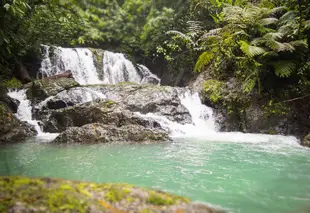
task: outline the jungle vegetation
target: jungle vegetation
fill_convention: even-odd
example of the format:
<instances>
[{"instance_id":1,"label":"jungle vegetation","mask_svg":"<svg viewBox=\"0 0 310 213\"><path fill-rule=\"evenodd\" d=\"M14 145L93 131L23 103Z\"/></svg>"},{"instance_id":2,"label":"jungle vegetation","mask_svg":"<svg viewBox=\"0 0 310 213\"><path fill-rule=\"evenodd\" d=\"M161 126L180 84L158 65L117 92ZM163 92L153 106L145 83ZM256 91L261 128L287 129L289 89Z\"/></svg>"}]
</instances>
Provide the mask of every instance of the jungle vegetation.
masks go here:
<instances>
[{"instance_id":1,"label":"jungle vegetation","mask_svg":"<svg viewBox=\"0 0 310 213\"><path fill-rule=\"evenodd\" d=\"M13 76L17 65L21 63L25 57L34 54L41 44L66 46L71 47L90 47L119 50L126 53L139 62L146 63L164 64L167 71L177 72L182 69L188 72L203 72L207 69L214 85L219 85L231 78L237 79L241 84L240 89L243 94L250 94L254 92L262 96L266 96L270 99L277 97L282 100L298 97L308 96L310 82L310 5L308 0L168 0L19 0L2 0L0 10L0 72L1 76Z\"/></svg>"}]
</instances>

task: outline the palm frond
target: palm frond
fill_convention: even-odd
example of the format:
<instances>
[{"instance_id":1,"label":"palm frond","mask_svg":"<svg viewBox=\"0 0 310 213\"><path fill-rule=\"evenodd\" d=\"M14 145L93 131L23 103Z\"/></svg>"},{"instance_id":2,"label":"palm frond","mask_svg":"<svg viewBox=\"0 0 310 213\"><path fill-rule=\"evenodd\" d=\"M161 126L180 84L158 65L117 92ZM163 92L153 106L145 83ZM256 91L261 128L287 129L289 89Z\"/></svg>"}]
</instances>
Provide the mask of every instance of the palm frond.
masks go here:
<instances>
[{"instance_id":1,"label":"palm frond","mask_svg":"<svg viewBox=\"0 0 310 213\"><path fill-rule=\"evenodd\" d=\"M296 64L294 62L290 61L277 61L279 62L274 62L271 64L274 68L275 69L275 73L278 77L285 78L289 77L295 70L296 68Z\"/></svg>"},{"instance_id":2,"label":"palm frond","mask_svg":"<svg viewBox=\"0 0 310 213\"><path fill-rule=\"evenodd\" d=\"M253 57L261 55L267 52L266 51L264 48L263 48L255 46L250 45L245 41L239 41L240 48L244 54L248 56L249 57L253 58Z\"/></svg>"},{"instance_id":3,"label":"palm frond","mask_svg":"<svg viewBox=\"0 0 310 213\"><path fill-rule=\"evenodd\" d=\"M259 23L264 26L272 25L273 24L277 24L278 20L277 18L265 18L260 20L259 19Z\"/></svg>"},{"instance_id":4,"label":"palm frond","mask_svg":"<svg viewBox=\"0 0 310 213\"><path fill-rule=\"evenodd\" d=\"M206 51L208 52L203 52L199 57L195 65L194 71L197 72L202 72L205 67L206 66L210 63L214 56L214 53L210 51Z\"/></svg>"}]
</instances>

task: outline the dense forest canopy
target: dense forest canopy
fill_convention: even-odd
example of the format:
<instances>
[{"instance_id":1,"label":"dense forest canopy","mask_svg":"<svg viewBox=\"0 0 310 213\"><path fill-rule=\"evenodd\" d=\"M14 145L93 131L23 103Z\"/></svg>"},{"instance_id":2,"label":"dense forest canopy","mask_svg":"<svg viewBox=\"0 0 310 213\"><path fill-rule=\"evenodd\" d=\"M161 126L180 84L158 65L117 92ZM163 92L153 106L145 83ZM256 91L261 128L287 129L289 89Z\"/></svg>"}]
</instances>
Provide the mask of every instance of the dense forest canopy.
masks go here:
<instances>
[{"instance_id":1,"label":"dense forest canopy","mask_svg":"<svg viewBox=\"0 0 310 213\"><path fill-rule=\"evenodd\" d=\"M310 65L309 56L310 34L310 2L306 0L175 0L168 1L162 0L2 0L0 11L1 26L0 31L0 66L2 76L12 76L13 70L27 55L34 54L41 44L75 47L81 46L115 50L125 52L134 59L143 63L149 62L166 66L166 70L177 72L182 69L191 72L200 72L209 69L213 80L205 90L217 90L210 93L214 101L220 96L218 89L222 82L231 77L238 79L242 84L242 93L249 94L255 90L261 95L266 93L270 96L275 95L284 99L306 95L310 85L309 78Z\"/></svg>"}]
</instances>

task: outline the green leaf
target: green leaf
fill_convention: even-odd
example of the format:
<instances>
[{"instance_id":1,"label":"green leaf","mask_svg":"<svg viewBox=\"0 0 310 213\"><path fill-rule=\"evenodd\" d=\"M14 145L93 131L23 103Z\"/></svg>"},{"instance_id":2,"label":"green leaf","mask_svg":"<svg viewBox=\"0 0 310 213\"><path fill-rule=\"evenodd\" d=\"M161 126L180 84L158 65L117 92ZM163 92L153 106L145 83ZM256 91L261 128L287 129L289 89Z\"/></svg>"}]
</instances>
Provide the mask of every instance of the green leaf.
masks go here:
<instances>
[{"instance_id":1,"label":"green leaf","mask_svg":"<svg viewBox=\"0 0 310 213\"><path fill-rule=\"evenodd\" d=\"M275 73L278 77L285 78L289 77L295 70L296 68L296 64L294 62L290 61L277 61L279 62L274 62L271 64L274 68L275 69Z\"/></svg>"},{"instance_id":2,"label":"green leaf","mask_svg":"<svg viewBox=\"0 0 310 213\"><path fill-rule=\"evenodd\" d=\"M214 53L210 51L206 52L205 52L200 55L195 65L194 71L196 72L200 72L203 71L204 67L210 63L214 56Z\"/></svg>"},{"instance_id":3,"label":"green leaf","mask_svg":"<svg viewBox=\"0 0 310 213\"><path fill-rule=\"evenodd\" d=\"M277 24L278 20L277 18L265 18L260 20L259 19L259 23L262 25L267 26L273 24Z\"/></svg>"},{"instance_id":4,"label":"green leaf","mask_svg":"<svg viewBox=\"0 0 310 213\"><path fill-rule=\"evenodd\" d=\"M262 55L262 54L266 53L266 50L263 48L255 46L250 45L245 41L239 41L240 48L244 54L251 58L255 57L256 56Z\"/></svg>"}]
</instances>

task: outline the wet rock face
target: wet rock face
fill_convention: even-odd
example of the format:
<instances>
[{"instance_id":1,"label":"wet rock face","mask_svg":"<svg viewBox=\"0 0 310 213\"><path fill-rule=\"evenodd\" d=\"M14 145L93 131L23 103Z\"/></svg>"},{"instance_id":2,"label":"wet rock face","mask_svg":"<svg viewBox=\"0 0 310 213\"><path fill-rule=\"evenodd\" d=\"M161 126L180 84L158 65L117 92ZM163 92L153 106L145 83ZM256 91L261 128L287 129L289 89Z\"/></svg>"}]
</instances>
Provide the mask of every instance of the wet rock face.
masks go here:
<instances>
[{"instance_id":1,"label":"wet rock face","mask_svg":"<svg viewBox=\"0 0 310 213\"><path fill-rule=\"evenodd\" d=\"M189 199L175 195L153 190L145 189L126 184L101 184L45 178L39 178L14 177L0 177L0 192L2 201L1 208L3 212L15 213L36 212L74 212L79 213L83 212L96 213L114 213L137 212L171 213L173 212L196 213L220 213L221 211L202 204L193 203Z\"/></svg>"},{"instance_id":2,"label":"wet rock face","mask_svg":"<svg viewBox=\"0 0 310 213\"><path fill-rule=\"evenodd\" d=\"M97 143L120 142L161 142L170 140L168 134L162 130L145 128L145 127L138 125L127 125L119 127L97 123L89 124L80 127L71 127L66 130L59 135L53 142L54 143Z\"/></svg>"},{"instance_id":3,"label":"wet rock face","mask_svg":"<svg viewBox=\"0 0 310 213\"><path fill-rule=\"evenodd\" d=\"M141 118L125 108L124 106L116 103L110 100L106 100L104 101L98 101L90 102L82 104L72 107L52 111L51 114L41 114L41 119L44 123L43 127L45 132L60 132L64 131L69 127L80 127L87 124L94 123L100 123L114 126L119 127L130 124L139 125L146 127L153 128L157 128L161 126L156 122L155 122Z\"/></svg>"},{"instance_id":4,"label":"wet rock face","mask_svg":"<svg viewBox=\"0 0 310 213\"><path fill-rule=\"evenodd\" d=\"M143 114L152 113L165 116L171 121L175 121L182 124L191 123L191 117L187 109L182 105L178 96L178 89L170 87L166 87L151 85L146 85L128 84L122 83L124 84L88 87L80 87L71 89L60 93L46 102L42 109L59 109L68 106L72 106L79 103L95 100L98 96L99 93L104 95L108 99L121 104L127 109L133 112L139 112Z\"/></svg>"},{"instance_id":5,"label":"wet rock face","mask_svg":"<svg viewBox=\"0 0 310 213\"><path fill-rule=\"evenodd\" d=\"M14 115L7 105L4 104L6 103L0 102L0 143L12 143L21 141L30 136L34 136L36 133L33 127L24 122L19 121Z\"/></svg>"}]
</instances>

